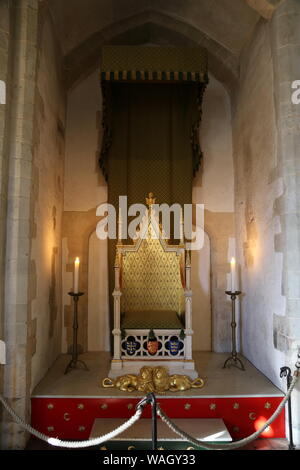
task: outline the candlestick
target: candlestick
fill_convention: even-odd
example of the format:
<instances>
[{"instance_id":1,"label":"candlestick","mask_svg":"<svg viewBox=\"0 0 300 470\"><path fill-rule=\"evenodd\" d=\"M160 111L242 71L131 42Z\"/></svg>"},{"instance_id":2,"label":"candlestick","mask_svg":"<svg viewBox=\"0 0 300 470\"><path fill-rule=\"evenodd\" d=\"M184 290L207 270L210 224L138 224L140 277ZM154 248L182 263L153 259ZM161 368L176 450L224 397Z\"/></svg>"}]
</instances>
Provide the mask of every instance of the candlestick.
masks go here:
<instances>
[{"instance_id":1,"label":"candlestick","mask_svg":"<svg viewBox=\"0 0 300 470\"><path fill-rule=\"evenodd\" d=\"M78 346L77 342L78 324L78 303L79 299L84 293L79 292L77 293L71 292L68 294L72 297L74 306L73 317L73 335L72 356L71 361L70 361L65 370L65 374L66 374L72 369L76 369L78 364L80 364L81 368L85 369L87 371L89 370L85 363L81 360L78 359Z\"/></svg>"},{"instance_id":2,"label":"candlestick","mask_svg":"<svg viewBox=\"0 0 300 470\"><path fill-rule=\"evenodd\" d=\"M225 362L223 368L226 368L228 364L232 363L233 365L243 371L246 371L242 362L238 357L237 351L236 348L236 327L237 327L235 315L235 306L236 298L242 293L239 291L234 291L236 290L233 291L226 291L226 294L230 296L231 297L232 305L232 318L231 322L232 334L232 350L231 355Z\"/></svg>"},{"instance_id":3,"label":"candlestick","mask_svg":"<svg viewBox=\"0 0 300 470\"><path fill-rule=\"evenodd\" d=\"M79 289L79 273L80 259L77 257L74 264L74 282L73 291L76 295L78 293Z\"/></svg>"}]
</instances>

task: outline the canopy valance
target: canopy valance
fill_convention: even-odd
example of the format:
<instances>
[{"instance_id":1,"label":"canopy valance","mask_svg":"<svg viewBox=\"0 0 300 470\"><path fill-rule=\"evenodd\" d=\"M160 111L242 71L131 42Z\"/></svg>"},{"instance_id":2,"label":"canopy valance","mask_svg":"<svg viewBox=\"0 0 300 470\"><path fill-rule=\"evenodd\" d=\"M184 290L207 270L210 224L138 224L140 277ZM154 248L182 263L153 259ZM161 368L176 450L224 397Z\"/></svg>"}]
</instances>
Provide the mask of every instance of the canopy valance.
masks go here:
<instances>
[{"instance_id":1,"label":"canopy valance","mask_svg":"<svg viewBox=\"0 0 300 470\"><path fill-rule=\"evenodd\" d=\"M101 81L189 81L206 83L208 79L207 76L207 54L206 50L200 47L153 47L117 46L104 46L102 49L101 72Z\"/></svg>"}]
</instances>

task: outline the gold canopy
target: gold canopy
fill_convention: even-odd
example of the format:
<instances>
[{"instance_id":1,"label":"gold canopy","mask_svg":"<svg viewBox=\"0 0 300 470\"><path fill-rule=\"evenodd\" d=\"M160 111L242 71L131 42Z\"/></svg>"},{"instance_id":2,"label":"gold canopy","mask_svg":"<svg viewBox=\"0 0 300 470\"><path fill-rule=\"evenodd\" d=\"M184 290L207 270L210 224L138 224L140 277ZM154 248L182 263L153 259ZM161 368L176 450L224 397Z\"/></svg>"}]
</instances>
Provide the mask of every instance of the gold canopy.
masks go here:
<instances>
[{"instance_id":1,"label":"gold canopy","mask_svg":"<svg viewBox=\"0 0 300 470\"><path fill-rule=\"evenodd\" d=\"M101 79L111 81L125 80L142 81L182 81L207 82L207 73L208 69L207 60L207 51L200 47L148 47L126 46L104 46L102 49L101 72Z\"/></svg>"}]
</instances>

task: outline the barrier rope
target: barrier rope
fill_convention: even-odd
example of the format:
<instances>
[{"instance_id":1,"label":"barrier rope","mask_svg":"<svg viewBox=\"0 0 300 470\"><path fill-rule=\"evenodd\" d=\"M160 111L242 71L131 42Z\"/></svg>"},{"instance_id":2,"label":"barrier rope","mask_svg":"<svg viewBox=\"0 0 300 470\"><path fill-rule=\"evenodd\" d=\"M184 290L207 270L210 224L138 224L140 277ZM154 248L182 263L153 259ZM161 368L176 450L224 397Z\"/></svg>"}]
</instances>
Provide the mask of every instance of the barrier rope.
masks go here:
<instances>
[{"instance_id":1,"label":"barrier rope","mask_svg":"<svg viewBox=\"0 0 300 470\"><path fill-rule=\"evenodd\" d=\"M74 448L72 449L90 447L99 445L114 438L125 431L139 420L142 414L144 406L144 402L140 402L137 406L136 412L130 419L125 422L120 426L114 430L102 436L95 438L83 441L63 441L57 438L50 437L36 430L26 423L23 419L18 416L15 412L8 404L0 394L0 401L4 407L20 426L31 434L43 441L44 441L53 446L67 448Z\"/></svg>"},{"instance_id":2,"label":"barrier rope","mask_svg":"<svg viewBox=\"0 0 300 470\"><path fill-rule=\"evenodd\" d=\"M53 446L73 449L90 447L99 445L116 437L125 431L137 422L141 417L144 407L148 402L145 396L137 405L135 414L120 426L114 430L102 436L84 441L63 441L57 438L50 437L40 432L33 428L20 417L16 413L0 394L0 402L7 411L21 427L31 434ZM268 421L257 431L248 437L233 443L225 444L209 444L205 441L198 440L189 435L172 422L168 417L161 409L157 403L157 415L161 417L162 421L168 425L172 431L180 436L185 440L199 447L209 450L230 450L239 448L254 440L275 420L282 410L294 389L300 374L300 348L298 354L298 359L295 366L296 368L293 379L285 397Z\"/></svg>"},{"instance_id":3,"label":"barrier rope","mask_svg":"<svg viewBox=\"0 0 300 470\"><path fill-rule=\"evenodd\" d=\"M293 379L285 397L279 405L273 414L260 429L248 437L238 441L226 444L210 444L205 441L196 439L191 436L184 431L179 428L175 423L171 421L168 417L162 410L157 403L157 413L165 424L167 424L172 431L177 434L183 439L199 447L209 450L232 450L237 449L244 446L259 437L259 435L263 433L278 416L289 399L293 390L294 389L300 374L300 354L298 354L298 360L296 364L296 368Z\"/></svg>"}]
</instances>

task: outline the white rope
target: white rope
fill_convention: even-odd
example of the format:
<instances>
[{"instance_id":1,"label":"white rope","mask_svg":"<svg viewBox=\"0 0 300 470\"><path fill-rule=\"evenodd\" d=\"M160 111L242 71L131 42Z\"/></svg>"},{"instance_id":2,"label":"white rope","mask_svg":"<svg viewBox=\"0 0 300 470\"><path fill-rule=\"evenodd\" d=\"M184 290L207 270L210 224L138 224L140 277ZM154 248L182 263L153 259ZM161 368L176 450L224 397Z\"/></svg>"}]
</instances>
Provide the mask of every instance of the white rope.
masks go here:
<instances>
[{"instance_id":1,"label":"white rope","mask_svg":"<svg viewBox=\"0 0 300 470\"><path fill-rule=\"evenodd\" d=\"M84 448L89 447L96 446L110 440L114 438L125 431L139 420L142 414L143 410L143 406L138 406L136 412L130 419L125 422L120 426L114 430L100 437L94 438L89 440L81 441L63 441L57 438L53 438L46 435L36 430L26 423L15 412L8 404L0 394L0 401L4 407L20 426L31 434L53 446L61 447L66 448Z\"/></svg>"},{"instance_id":2,"label":"white rope","mask_svg":"<svg viewBox=\"0 0 300 470\"><path fill-rule=\"evenodd\" d=\"M225 444L209 444L205 441L198 440L189 435L172 422L168 417L161 409L159 405L157 405L157 414L161 417L162 421L168 425L170 429L181 437L185 440L199 447L199 446L208 450L231 450L239 448L246 445L254 440L269 427L272 422L278 417L289 398L296 384L297 380L299 376L299 369L300 365L299 360L296 365L297 369L298 369L295 373L292 382L286 395L271 417L269 419L260 429L248 437L233 443Z\"/></svg>"}]
</instances>

